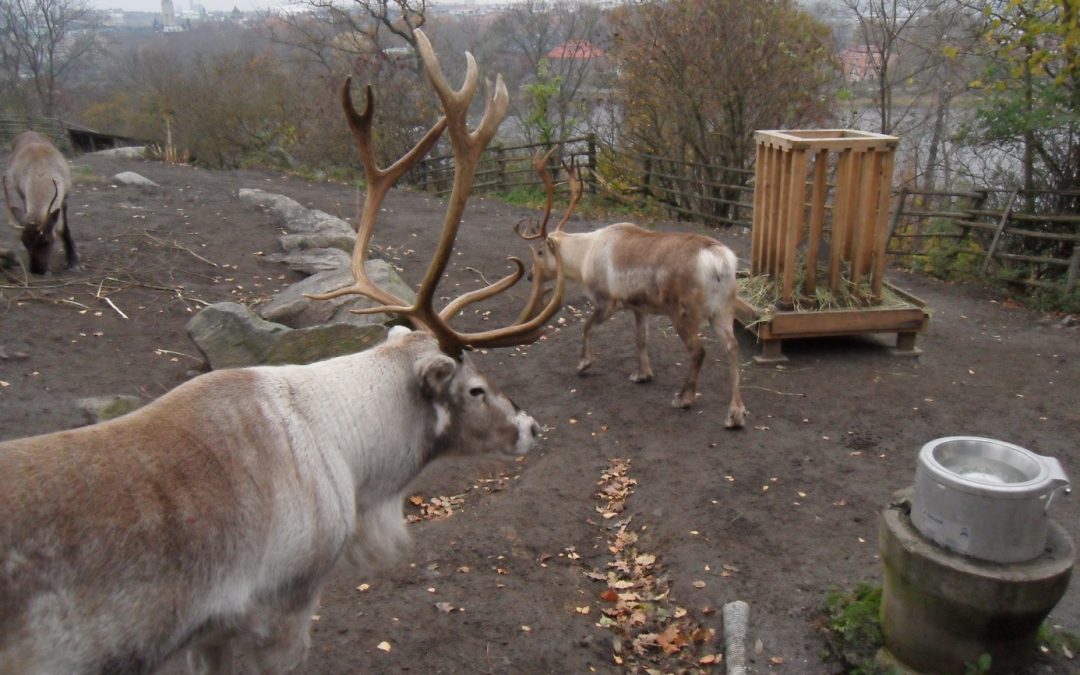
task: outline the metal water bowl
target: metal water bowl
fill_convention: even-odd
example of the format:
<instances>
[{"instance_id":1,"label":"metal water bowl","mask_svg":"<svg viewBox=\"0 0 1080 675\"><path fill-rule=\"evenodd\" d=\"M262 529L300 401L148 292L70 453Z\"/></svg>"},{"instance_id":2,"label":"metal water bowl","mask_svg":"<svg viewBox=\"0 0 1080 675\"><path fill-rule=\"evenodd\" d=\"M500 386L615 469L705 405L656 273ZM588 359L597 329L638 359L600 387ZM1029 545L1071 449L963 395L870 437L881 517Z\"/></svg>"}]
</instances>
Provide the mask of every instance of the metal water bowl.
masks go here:
<instances>
[{"instance_id":1,"label":"metal water bowl","mask_svg":"<svg viewBox=\"0 0 1080 675\"><path fill-rule=\"evenodd\" d=\"M971 436L954 436L937 439L924 445L918 456L911 517L916 529L924 536L944 548L979 559L1004 563L1028 561L1041 555L1046 545L1049 507L1058 491L1069 492L1070 484L1060 463L1054 458L1039 455L1011 443Z\"/></svg>"}]
</instances>

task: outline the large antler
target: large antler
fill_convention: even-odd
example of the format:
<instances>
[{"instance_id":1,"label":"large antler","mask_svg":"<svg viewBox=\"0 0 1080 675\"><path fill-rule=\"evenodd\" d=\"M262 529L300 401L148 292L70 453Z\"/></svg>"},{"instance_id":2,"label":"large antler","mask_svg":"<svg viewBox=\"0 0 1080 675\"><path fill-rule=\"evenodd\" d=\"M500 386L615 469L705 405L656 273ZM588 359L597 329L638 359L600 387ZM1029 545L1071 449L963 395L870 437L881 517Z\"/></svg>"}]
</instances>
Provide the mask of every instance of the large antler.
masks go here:
<instances>
[{"instance_id":1,"label":"large antler","mask_svg":"<svg viewBox=\"0 0 1080 675\"><path fill-rule=\"evenodd\" d=\"M349 79L342 88L342 103L364 165L368 186L352 263L355 281L353 285L311 298L327 299L346 294L363 294L385 306L354 310L359 313L397 312L434 334L445 353L456 355L471 347L497 347L524 344L537 340L546 322L559 310L565 282L560 259L554 296L542 310L537 311L541 294L533 293L526 309L511 326L476 333L459 333L446 322L465 307L506 290L524 276L524 263L516 258L509 258L517 267L515 272L488 286L463 295L438 313L433 308L434 295L449 259L482 152L493 137L507 112L509 97L501 76L497 77L494 96L486 97L483 117L475 131L468 131L466 116L480 78L474 58L466 51L467 69L463 87L455 91L448 84L430 43L421 30L414 32L426 72L442 103L444 115L410 151L385 171L375 164L371 131L374 104L371 87L367 87L367 104L363 114L357 114L351 100ZM448 130L455 160L454 180L440 238L414 303L410 305L374 285L368 278L364 266L374 226L382 201L393 183L427 153L444 130Z\"/></svg>"},{"instance_id":2,"label":"large antler","mask_svg":"<svg viewBox=\"0 0 1080 675\"><path fill-rule=\"evenodd\" d=\"M548 161L555 148L551 148L544 156L537 155L533 161L533 166L545 185L546 197L545 210L543 218L535 229L523 226L525 221L521 221L515 225L515 230L521 238L530 241L547 238L547 228L553 204L554 188L554 182L547 168ZM583 190L579 171L573 158L569 164L563 163L563 167L567 171L570 190L570 199L566 212L555 228L555 232L561 231L568 221L581 198Z\"/></svg>"}]
</instances>

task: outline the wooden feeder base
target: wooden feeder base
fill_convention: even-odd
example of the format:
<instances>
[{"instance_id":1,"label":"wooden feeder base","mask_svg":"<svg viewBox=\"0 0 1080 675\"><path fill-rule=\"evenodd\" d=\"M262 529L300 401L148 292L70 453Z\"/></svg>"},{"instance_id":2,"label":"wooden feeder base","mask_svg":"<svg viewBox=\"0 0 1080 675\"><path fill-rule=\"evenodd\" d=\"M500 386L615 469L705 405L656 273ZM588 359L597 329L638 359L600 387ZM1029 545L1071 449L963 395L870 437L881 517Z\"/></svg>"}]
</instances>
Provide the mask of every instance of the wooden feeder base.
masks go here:
<instances>
[{"instance_id":1,"label":"wooden feeder base","mask_svg":"<svg viewBox=\"0 0 1080 675\"><path fill-rule=\"evenodd\" d=\"M773 310L766 319L766 309L753 306L741 297L736 298L736 319L748 330L756 335L761 345L761 353L753 357L757 364L784 362L788 358L782 354L782 344L785 339L888 333L896 333L896 344L890 351L893 356L916 357L922 352L915 346L917 334L925 332L929 324L929 318L925 310L926 303L914 296L885 283L889 290L908 303L909 307L891 308L866 307L851 310L795 311Z\"/></svg>"}]
</instances>

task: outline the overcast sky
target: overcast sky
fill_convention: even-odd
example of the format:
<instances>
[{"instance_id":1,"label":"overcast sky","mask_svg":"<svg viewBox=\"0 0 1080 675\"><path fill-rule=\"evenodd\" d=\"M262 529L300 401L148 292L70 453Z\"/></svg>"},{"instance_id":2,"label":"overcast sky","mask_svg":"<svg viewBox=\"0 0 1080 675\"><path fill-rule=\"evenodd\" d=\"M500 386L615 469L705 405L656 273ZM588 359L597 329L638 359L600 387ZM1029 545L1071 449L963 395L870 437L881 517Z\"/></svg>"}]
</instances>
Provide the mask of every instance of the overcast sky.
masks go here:
<instances>
[{"instance_id":1,"label":"overcast sky","mask_svg":"<svg viewBox=\"0 0 1080 675\"><path fill-rule=\"evenodd\" d=\"M194 6L201 5L209 11L231 11L235 6L242 11L248 11L289 4L289 0L173 0L175 11L179 13L190 9ZM161 12L161 0L90 0L92 6L102 9L119 9L131 11ZM473 3L479 5L505 3L509 0L473 0ZM448 0L456 3L468 2L468 0Z\"/></svg>"}]
</instances>

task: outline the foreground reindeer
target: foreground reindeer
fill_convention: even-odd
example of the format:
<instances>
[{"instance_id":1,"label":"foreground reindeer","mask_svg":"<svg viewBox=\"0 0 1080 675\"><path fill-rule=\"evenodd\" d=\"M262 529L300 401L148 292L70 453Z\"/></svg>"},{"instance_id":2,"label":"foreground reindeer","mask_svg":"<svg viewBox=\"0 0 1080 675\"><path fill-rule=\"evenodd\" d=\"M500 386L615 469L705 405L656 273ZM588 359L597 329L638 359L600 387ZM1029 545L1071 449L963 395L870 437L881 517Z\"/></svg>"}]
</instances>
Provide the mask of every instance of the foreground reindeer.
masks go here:
<instances>
[{"instance_id":1,"label":"foreground reindeer","mask_svg":"<svg viewBox=\"0 0 1080 675\"><path fill-rule=\"evenodd\" d=\"M28 252L31 272L40 275L46 274L57 233L63 238L67 267L71 268L78 264L78 257L69 227L67 215L67 197L71 190L71 180L68 162L48 139L32 130L18 135L13 144L13 153L3 179L5 198L10 225L21 231L21 239ZM18 199L18 205L13 201L13 197Z\"/></svg>"},{"instance_id":2,"label":"foreground reindeer","mask_svg":"<svg viewBox=\"0 0 1080 675\"><path fill-rule=\"evenodd\" d=\"M593 331L621 308L634 312L639 366L628 379L640 383L652 381L653 373L647 349L647 314L668 315L690 355L685 383L672 402L673 407L686 408L693 404L705 351L698 332L703 320L707 320L721 339L727 353L731 396L725 427L742 428L746 412L739 391L740 370L738 344L734 334L734 308L736 293L736 257L730 249L712 238L694 234L653 232L629 223L614 224L588 233L569 233L562 230L581 196L581 183L577 167L567 166L572 194L567 212L552 233L547 231L554 185L546 168L548 157L533 162L545 182L548 196L546 213L537 231L530 233L518 225L518 234L527 240L544 239L545 246L534 252L533 281L554 275L561 259L567 277L582 284L595 310L585 323L578 373L586 372L593 363L591 344ZM552 242L558 250L558 258L552 255Z\"/></svg>"},{"instance_id":3,"label":"foreground reindeer","mask_svg":"<svg viewBox=\"0 0 1080 675\"><path fill-rule=\"evenodd\" d=\"M193 672L227 672L237 660L247 672L289 672L302 662L308 646L310 618L325 578L343 552L358 560L379 561L391 558L407 540L401 508L407 483L434 457L451 453L499 452L518 457L533 447L539 426L482 376L462 354L467 347L523 344L534 341L561 301L561 272L554 299L542 309L532 303L522 314L536 318L482 333L458 333L446 323L462 307L500 292L523 275L524 266L498 283L463 296L439 313L430 303L451 251L478 157L506 113L507 92L500 78L476 132L468 132L464 119L479 78L471 54L462 90L452 91L425 36L416 32L427 72L442 101L445 115L409 153L385 171L375 166L371 146L372 97L362 115L353 110L347 81L342 99L364 162L369 185L353 263L358 284L341 291L368 294L427 330L393 329L387 342L369 351L303 366L259 367L208 373L180 386L135 413L90 427L0 443L0 673L146 673L186 647ZM379 205L393 181L425 154L447 128L458 163L442 236L414 306L371 286L362 270Z\"/></svg>"}]
</instances>

